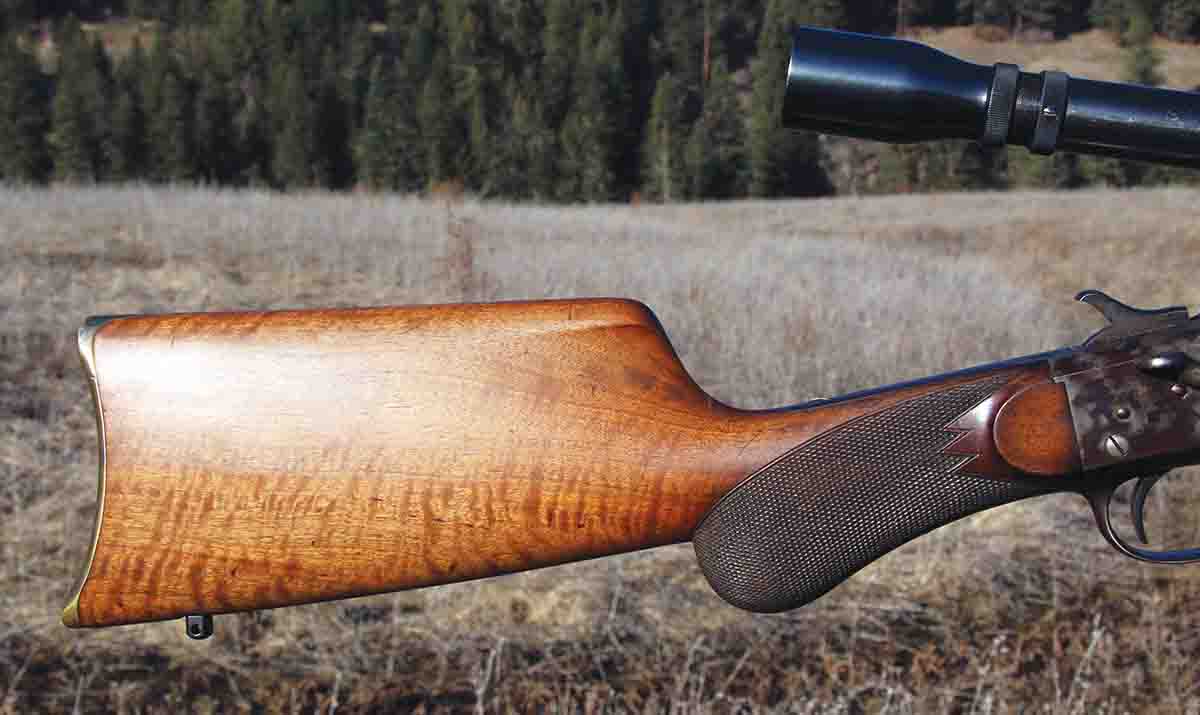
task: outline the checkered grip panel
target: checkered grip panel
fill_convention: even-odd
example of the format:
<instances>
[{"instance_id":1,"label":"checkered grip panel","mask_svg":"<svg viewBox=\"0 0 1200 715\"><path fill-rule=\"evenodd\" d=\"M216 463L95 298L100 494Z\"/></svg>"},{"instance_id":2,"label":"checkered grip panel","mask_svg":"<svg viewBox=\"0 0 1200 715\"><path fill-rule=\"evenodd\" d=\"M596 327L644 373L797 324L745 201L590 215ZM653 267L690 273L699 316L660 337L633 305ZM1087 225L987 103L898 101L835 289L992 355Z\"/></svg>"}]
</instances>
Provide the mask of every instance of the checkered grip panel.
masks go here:
<instances>
[{"instance_id":1,"label":"checkered grip panel","mask_svg":"<svg viewBox=\"0 0 1200 715\"><path fill-rule=\"evenodd\" d=\"M956 472L967 458L942 452L960 434L945 427L1004 385L1008 378L1001 376L961 385L913 399L850 422L806 442L749 477L720 501L705 518L692 538L700 566L716 592L732 604L756 612L777 612L803 606L829 591L867 564L899 546L938 527L975 512L1037 494L1044 490L1017 483L986 479Z\"/></svg>"}]
</instances>

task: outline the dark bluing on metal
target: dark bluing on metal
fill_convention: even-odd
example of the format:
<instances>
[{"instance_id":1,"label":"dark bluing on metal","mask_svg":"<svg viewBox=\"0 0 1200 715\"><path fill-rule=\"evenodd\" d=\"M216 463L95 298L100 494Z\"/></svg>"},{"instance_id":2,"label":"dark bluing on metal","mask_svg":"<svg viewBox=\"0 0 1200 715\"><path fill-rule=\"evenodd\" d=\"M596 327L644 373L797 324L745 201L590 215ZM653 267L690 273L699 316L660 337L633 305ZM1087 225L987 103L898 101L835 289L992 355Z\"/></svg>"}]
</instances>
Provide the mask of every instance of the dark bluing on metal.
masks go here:
<instances>
[{"instance_id":1,"label":"dark bluing on metal","mask_svg":"<svg viewBox=\"0 0 1200 715\"><path fill-rule=\"evenodd\" d=\"M1151 87L1074 78L1058 72L1034 73L1014 72L1012 65L985 66L963 61L928 46L907 40L803 27L795 31L783 111L783 123L789 127L891 142L911 142L939 139L971 139L986 143L1021 145L1041 153L1066 150L1200 168L1200 94Z\"/></svg>"},{"instance_id":2,"label":"dark bluing on metal","mask_svg":"<svg viewBox=\"0 0 1200 715\"><path fill-rule=\"evenodd\" d=\"M1136 536L1145 544L1144 511L1145 499L1162 474L1175 467L1196 463L1200 455L1200 395L1195 390L1199 365L1193 357L1200 342L1200 317L1189 318L1186 308L1176 307L1148 311L1132 308L1096 291L1086 291L1077 298L1099 310L1110 323L1076 350L1051 358L1051 374L1067 391L1083 471L1080 490L1090 499L1100 532L1117 550L1135 559L1158 563L1192 563L1200 561L1200 549L1155 551L1139 548L1124 541L1112 527L1109 511L1115 490L1125 481L1138 479L1130 506Z\"/></svg>"},{"instance_id":3,"label":"dark bluing on metal","mask_svg":"<svg viewBox=\"0 0 1200 715\"><path fill-rule=\"evenodd\" d=\"M185 617L185 633L190 639L197 640L203 640L212 636L214 632L214 624L213 617L207 613L202 615L189 615Z\"/></svg>"}]
</instances>

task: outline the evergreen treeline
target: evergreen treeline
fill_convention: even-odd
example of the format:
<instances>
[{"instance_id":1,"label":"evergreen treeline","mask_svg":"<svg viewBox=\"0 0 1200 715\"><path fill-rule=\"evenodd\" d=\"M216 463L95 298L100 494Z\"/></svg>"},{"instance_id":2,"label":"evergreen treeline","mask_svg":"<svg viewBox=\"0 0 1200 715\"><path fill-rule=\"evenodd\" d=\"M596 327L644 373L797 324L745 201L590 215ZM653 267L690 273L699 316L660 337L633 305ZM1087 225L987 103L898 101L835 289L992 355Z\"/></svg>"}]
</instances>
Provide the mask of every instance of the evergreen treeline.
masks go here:
<instances>
[{"instance_id":1,"label":"evergreen treeline","mask_svg":"<svg viewBox=\"0 0 1200 715\"><path fill-rule=\"evenodd\" d=\"M1174 180L1179 174L1121 162L1063 156L1041 161L958 142L892 147L840 142L780 128L779 108L790 24L802 23L889 34L916 25L973 24L980 32L1050 37L1096 25L1112 30L1127 48L1127 80L1158 83L1160 61L1149 43L1156 31L1184 41L1200 39L1200 0L723 0L506 0L371 0L125 0L121 2L0 0L0 179L12 181L142 181L422 191L445 183L483 195L556 201L656 200L825 194L836 190L881 191L1003 187L1014 184L1070 187L1099 182L1123 185ZM109 52L80 22L136 17L143 29L129 46Z\"/></svg>"}]
</instances>

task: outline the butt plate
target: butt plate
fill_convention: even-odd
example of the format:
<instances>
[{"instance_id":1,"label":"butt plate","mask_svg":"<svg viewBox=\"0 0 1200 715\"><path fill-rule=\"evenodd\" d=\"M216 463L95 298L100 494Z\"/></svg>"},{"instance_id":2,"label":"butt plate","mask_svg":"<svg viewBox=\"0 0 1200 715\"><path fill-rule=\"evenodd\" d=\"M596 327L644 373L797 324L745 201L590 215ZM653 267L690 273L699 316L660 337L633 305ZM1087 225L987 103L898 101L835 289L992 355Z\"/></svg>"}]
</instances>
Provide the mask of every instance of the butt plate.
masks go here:
<instances>
[{"instance_id":1,"label":"butt plate","mask_svg":"<svg viewBox=\"0 0 1200 715\"><path fill-rule=\"evenodd\" d=\"M77 343L79 354L87 376L93 400L97 428L98 450L98 480L96 510L93 523L91 544L87 561L77 581L71 597L62 614L63 625L74 628L86 626L80 621L79 606L80 595L90 573L97 549L104 510L106 453L105 432L95 357L94 343L96 335L103 326L122 316L94 316L88 318L77 334Z\"/></svg>"}]
</instances>

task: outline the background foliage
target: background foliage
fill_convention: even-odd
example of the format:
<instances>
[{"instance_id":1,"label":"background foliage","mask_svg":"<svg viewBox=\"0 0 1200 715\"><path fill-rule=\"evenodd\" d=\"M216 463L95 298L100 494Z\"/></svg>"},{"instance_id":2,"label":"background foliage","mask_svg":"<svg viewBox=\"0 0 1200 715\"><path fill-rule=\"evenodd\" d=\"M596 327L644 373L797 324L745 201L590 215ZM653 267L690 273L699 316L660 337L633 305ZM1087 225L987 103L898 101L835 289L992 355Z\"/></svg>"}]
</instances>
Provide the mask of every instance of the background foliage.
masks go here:
<instances>
[{"instance_id":1,"label":"background foliage","mask_svg":"<svg viewBox=\"0 0 1200 715\"><path fill-rule=\"evenodd\" d=\"M365 188L413 192L437 188L503 198L548 201L660 200L823 195L836 191L829 174L852 172L853 186L881 192L1027 185L1060 187L1164 183L1186 175L1103 161L1062 160L1032 174L1008 166L1003 156L957 142L882 151L877 163L832 158L815 135L781 130L778 108L791 24L801 23L878 33L911 32L914 28L973 25L979 37L1048 40L1096 27L1112 32L1126 48L1125 79L1156 85L1163 80L1154 34L1189 43L1200 37L1200 0L751 0L643 2L632 0L447 0L351 2L347 0L150 0L51 2L0 0L0 178L13 182L137 180L276 187Z\"/></svg>"}]
</instances>

